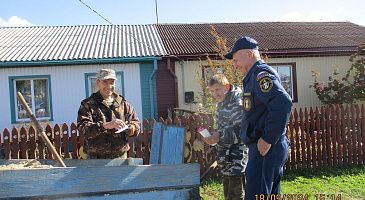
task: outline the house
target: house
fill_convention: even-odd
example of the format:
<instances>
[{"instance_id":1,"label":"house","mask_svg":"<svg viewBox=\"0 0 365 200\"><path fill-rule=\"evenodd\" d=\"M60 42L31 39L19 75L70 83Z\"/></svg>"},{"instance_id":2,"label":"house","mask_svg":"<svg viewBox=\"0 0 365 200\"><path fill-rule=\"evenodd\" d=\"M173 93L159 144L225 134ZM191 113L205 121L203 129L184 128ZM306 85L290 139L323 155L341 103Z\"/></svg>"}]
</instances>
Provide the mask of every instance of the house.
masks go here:
<instances>
[{"instance_id":1,"label":"house","mask_svg":"<svg viewBox=\"0 0 365 200\"><path fill-rule=\"evenodd\" d=\"M365 27L348 22L261 22L259 23L227 23L205 24L158 24L157 28L168 55L163 57L162 61L169 63L169 68L176 73L172 74L176 78L170 82L170 85L177 83L176 95L178 100L177 104L180 108L193 110L197 108L194 102L201 91L200 87L197 80L196 74L198 71L198 79L203 73L199 65L208 65L206 61L208 56L214 59L220 59L214 51L212 46L216 46L215 40L211 34L211 26L214 26L219 36L227 39L228 48L232 46L236 39L244 35L251 36L258 40L260 47L260 51L268 56L268 63L277 69L283 81L284 86L291 95L295 107L316 106L320 105L320 101L314 92L309 86L315 80L312 76L312 70L320 71L321 76L321 80L327 80L336 68L342 76L350 67L349 56L354 53L361 44L365 44Z\"/></svg>"},{"instance_id":2,"label":"house","mask_svg":"<svg viewBox=\"0 0 365 200\"><path fill-rule=\"evenodd\" d=\"M0 93L2 97L0 107L0 130L21 124L29 122L24 110L17 99L15 94L19 90L27 100L36 116L39 120L57 123L70 123L76 121L78 109L81 101L96 90L95 83L97 70L103 68L111 68L116 71L118 79L116 83L116 89L125 96L127 100L133 104L140 119L157 117L156 76L158 61L162 55L167 54L154 25L81 25L79 26L45 26L23 27L0 27L0 85Z\"/></svg>"}]
</instances>

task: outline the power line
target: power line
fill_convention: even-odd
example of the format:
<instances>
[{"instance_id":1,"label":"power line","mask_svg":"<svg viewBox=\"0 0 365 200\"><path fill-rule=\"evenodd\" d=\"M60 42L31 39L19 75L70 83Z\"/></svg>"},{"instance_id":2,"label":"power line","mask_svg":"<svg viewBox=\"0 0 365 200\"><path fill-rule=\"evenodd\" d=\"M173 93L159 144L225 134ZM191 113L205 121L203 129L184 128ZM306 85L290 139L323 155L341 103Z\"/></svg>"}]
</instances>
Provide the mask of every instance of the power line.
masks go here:
<instances>
[{"instance_id":1,"label":"power line","mask_svg":"<svg viewBox=\"0 0 365 200\"><path fill-rule=\"evenodd\" d=\"M131 36L133 39L141 44L145 45L147 47L151 50L157 55L158 55L157 51L149 45L140 40L134 36L135 35L131 33L127 33L123 30L118 27L120 26L117 26L110 21L105 17L94 9L89 5L84 2L82 1L84 0L77 0L81 3L96 14L111 25L112 25L123 32L124 33L125 33ZM158 23L158 18L157 21ZM155 5L157 6L157 4ZM156 8L157 11L157 7Z\"/></svg>"}]
</instances>

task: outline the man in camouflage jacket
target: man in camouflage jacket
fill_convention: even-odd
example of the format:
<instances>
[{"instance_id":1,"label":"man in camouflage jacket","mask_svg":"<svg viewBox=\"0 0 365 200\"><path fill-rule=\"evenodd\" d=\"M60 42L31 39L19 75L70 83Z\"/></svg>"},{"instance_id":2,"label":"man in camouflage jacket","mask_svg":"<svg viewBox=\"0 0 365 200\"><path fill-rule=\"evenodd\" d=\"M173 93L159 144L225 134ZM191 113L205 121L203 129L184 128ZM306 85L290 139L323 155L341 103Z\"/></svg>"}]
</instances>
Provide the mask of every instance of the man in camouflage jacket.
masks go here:
<instances>
[{"instance_id":1,"label":"man in camouflage jacket","mask_svg":"<svg viewBox=\"0 0 365 200\"><path fill-rule=\"evenodd\" d=\"M218 156L218 165L220 168L223 179L224 193L225 199L244 199L244 194L245 178L244 173L248 158L248 147L244 145L240 137L240 130L243 114L243 110L241 98L241 94L242 92L240 88L236 88L228 82L227 78L222 74L215 74L210 80L208 84L209 89L214 99L218 102L216 115L217 131L212 133L212 136L203 139L209 144L213 145L217 143L216 147Z\"/></svg>"},{"instance_id":2,"label":"man in camouflage jacket","mask_svg":"<svg viewBox=\"0 0 365 200\"><path fill-rule=\"evenodd\" d=\"M134 108L125 100L123 96L119 95L114 92L116 76L114 70L110 69L102 69L98 72L96 83L99 89L96 93L94 93L88 98L82 101L78 112L77 125L79 132L85 134L85 145L84 150L89 158L111 159L118 158L127 158L127 151L129 150L128 137L130 137L138 135L140 131L140 123ZM122 128L126 128L125 131L118 133L116 131Z\"/></svg>"}]
</instances>

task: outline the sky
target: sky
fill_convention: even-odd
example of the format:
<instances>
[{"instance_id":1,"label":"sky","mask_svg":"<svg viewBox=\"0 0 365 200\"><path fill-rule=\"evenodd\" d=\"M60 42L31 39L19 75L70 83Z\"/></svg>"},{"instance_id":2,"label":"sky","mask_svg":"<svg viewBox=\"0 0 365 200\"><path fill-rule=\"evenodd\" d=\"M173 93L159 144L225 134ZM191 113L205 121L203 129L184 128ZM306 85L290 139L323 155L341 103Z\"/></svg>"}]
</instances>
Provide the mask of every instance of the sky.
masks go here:
<instances>
[{"instance_id":1,"label":"sky","mask_svg":"<svg viewBox=\"0 0 365 200\"><path fill-rule=\"evenodd\" d=\"M81 0L113 24L157 24L155 1L157 1L158 19L158 23L216 23L249 22L310 21L314 22L321 21L349 21L359 25L365 26L365 0L305 0L303 1L295 0L187 0ZM80 0L0 0L0 26L50 26L110 24L80 2Z\"/></svg>"}]
</instances>

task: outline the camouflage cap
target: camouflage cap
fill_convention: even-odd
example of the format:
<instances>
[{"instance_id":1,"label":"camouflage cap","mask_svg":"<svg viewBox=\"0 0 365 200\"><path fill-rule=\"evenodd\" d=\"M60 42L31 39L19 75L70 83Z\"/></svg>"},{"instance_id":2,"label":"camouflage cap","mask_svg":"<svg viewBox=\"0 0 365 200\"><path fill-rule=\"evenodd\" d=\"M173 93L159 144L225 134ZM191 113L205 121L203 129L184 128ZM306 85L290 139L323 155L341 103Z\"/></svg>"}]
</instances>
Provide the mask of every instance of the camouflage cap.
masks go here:
<instances>
[{"instance_id":1,"label":"camouflage cap","mask_svg":"<svg viewBox=\"0 0 365 200\"><path fill-rule=\"evenodd\" d=\"M100 69L97 74L97 79L99 80L103 80L112 79L117 80L115 71L112 69Z\"/></svg>"}]
</instances>

